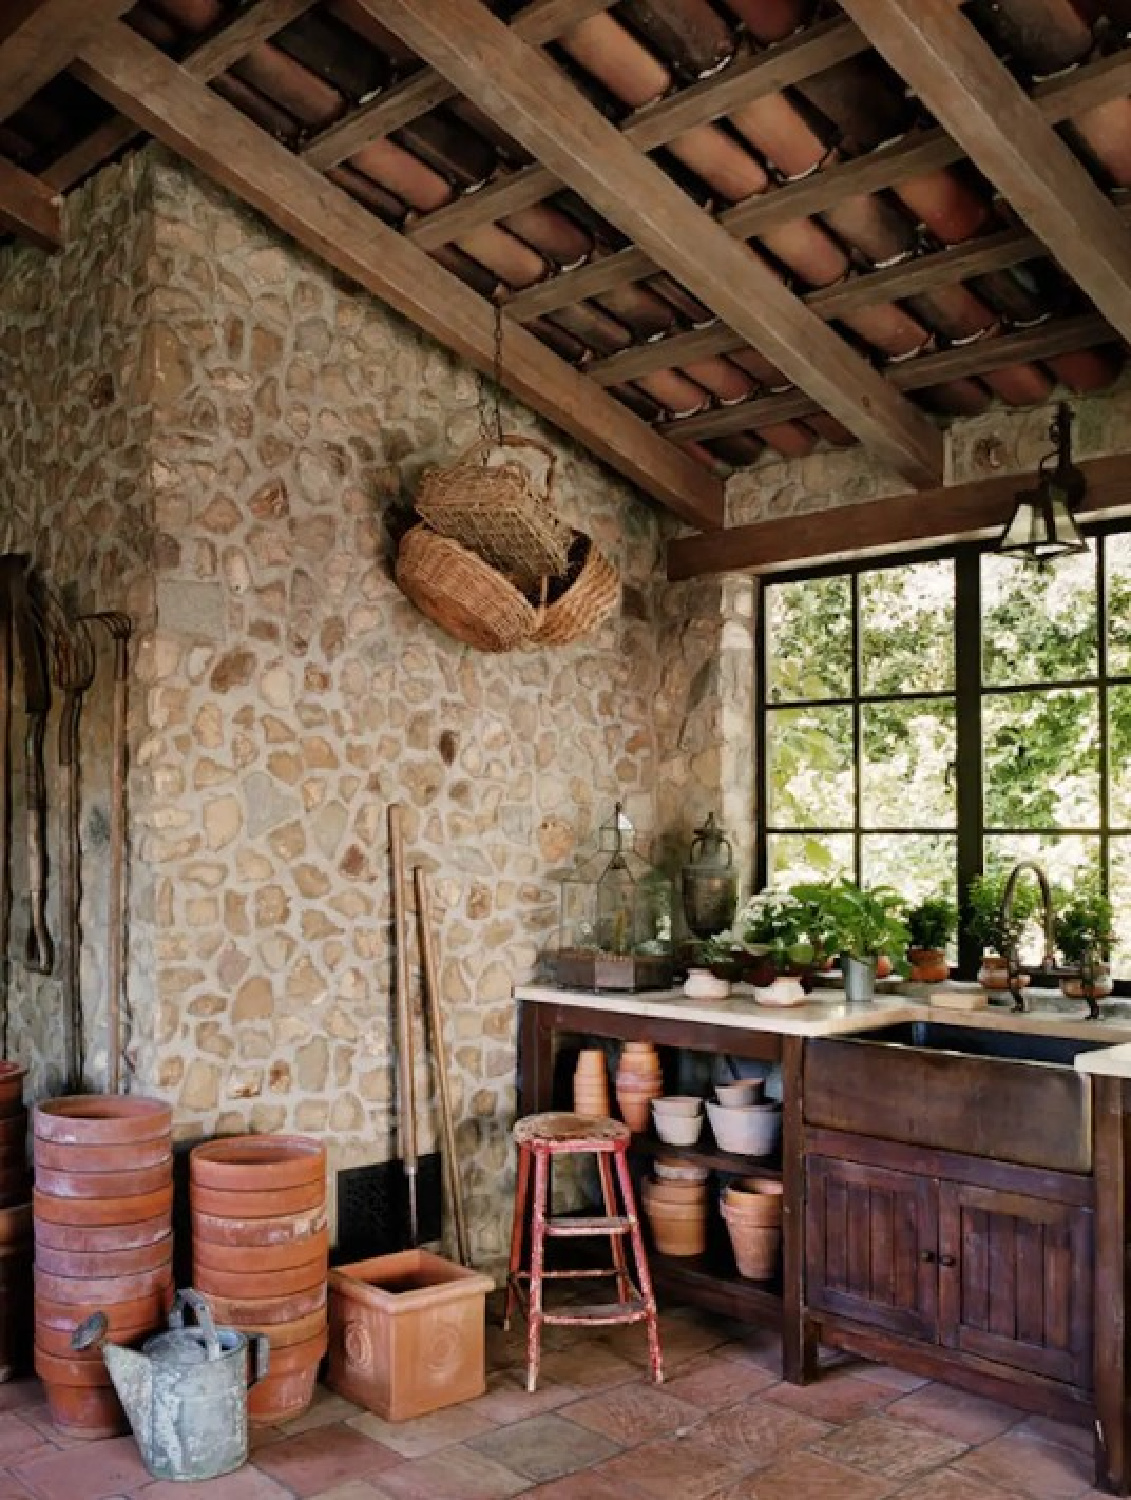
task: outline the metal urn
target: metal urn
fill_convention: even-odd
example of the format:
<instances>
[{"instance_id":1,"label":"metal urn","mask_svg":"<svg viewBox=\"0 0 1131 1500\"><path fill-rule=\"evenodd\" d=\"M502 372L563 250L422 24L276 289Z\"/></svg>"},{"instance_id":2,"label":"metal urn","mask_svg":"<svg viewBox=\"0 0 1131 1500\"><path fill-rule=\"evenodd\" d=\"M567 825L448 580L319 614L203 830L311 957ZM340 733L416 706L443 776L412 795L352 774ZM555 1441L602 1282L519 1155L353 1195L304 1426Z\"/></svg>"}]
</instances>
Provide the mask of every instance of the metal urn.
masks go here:
<instances>
[{"instance_id":1,"label":"metal urn","mask_svg":"<svg viewBox=\"0 0 1131 1500\"><path fill-rule=\"evenodd\" d=\"M688 860L682 871L682 895L684 912L688 927L693 936L705 939L732 926L736 910L738 881L733 862L733 848L711 812L704 825L696 829Z\"/></svg>"}]
</instances>

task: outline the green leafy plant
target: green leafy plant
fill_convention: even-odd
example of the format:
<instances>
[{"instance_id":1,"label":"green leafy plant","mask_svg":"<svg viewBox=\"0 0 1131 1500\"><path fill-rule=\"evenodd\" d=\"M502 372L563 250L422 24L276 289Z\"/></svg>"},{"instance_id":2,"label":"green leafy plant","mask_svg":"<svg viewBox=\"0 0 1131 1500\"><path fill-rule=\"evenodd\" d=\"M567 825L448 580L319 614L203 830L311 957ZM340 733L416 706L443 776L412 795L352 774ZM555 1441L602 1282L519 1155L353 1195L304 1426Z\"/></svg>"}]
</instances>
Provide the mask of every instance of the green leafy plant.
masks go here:
<instances>
[{"instance_id":1,"label":"green leafy plant","mask_svg":"<svg viewBox=\"0 0 1131 1500\"><path fill-rule=\"evenodd\" d=\"M958 921L957 906L945 896L926 897L906 913L906 921L910 936L909 946L913 949L937 951L945 950L956 930Z\"/></svg>"},{"instance_id":2,"label":"green leafy plant","mask_svg":"<svg viewBox=\"0 0 1131 1500\"><path fill-rule=\"evenodd\" d=\"M804 884L794 887L792 893L801 904L810 904L820 911L828 950L869 963L885 955L898 967L902 966L910 936L903 914L905 902L898 892L887 886L862 887L844 878L834 882L812 885Z\"/></svg>"},{"instance_id":3,"label":"green leafy plant","mask_svg":"<svg viewBox=\"0 0 1131 1500\"><path fill-rule=\"evenodd\" d=\"M1004 871L977 875L971 882L966 893L964 920L965 929L981 948L1002 957L1006 957L1010 948L1016 949L1020 944L1025 929L1036 914L1039 904L1038 890L1029 883L1016 886L1008 922L1003 915L1004 894L1008 876Z\"/></svg>"},{"instance_id":4,"label":"green leafy plant","mask_svg":"<svg viewBox=\"0 0 1131 1500\"><path fill-rule=\"evenodd\" d=\"M1068 964L1094 963L1098 960L1108 960L1113 941L1114 912L1112 904L1093 875L1082 878L1066 893L1059 893L1054 928L1057 946Z\"/></svg>"}]
</instances>

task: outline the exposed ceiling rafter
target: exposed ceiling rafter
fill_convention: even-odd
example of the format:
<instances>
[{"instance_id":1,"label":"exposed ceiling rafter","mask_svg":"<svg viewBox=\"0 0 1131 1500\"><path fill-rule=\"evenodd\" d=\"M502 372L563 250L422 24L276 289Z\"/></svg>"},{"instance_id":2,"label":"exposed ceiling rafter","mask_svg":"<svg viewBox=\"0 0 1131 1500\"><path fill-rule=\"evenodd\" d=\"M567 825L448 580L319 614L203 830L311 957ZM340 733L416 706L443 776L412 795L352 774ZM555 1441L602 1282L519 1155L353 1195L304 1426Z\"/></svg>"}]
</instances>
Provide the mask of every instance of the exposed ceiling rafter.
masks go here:
<instances>
[{"instance_id":1,"label":"exposed ceiling rafter","mask_svg":"<svg viewBox=\"0 0 1131 1500\"><path fill-rule=\"evenodd\" d=\"M71 62L87 38L95 35L130 9L134 0L12 0L0 10L0 120L7 119Z\"/></svg>"},{"instance_id":2,"label":"exposed ceiling rafter","mask_svg":"<svg viewBox=\"0 0 1131 1500\"><path fill-rule=\"evenodd\" d=\"M41 180L0 157L0 229L10 230L23 239L43 250L54 251L62 246L63 232L59 199Z\"/></svg>"}]
</instances>

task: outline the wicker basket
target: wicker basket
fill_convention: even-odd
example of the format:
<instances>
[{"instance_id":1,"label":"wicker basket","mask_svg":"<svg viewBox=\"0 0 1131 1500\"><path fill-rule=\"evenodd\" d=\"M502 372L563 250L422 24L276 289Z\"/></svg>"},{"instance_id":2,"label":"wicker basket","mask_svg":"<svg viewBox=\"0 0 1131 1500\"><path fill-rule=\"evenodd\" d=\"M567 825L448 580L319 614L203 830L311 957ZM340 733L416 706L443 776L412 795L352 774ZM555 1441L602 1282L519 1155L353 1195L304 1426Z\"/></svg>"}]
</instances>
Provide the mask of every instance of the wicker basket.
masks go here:
<instances>
[{"instance_id":1,"label":"wicker basket","mask_svg":"<svg viewBox=\"0 0 1131 1500\"><path fill-rule=\"evenodd\" d=\"M613 613L619 600L619 578L616 568L600 552L590 537L576 532L570 555L570 566L564 579L551 584L540 622L530 638L530 644L545 646L568 644L589 633Z\"/></svg>"},{"instance_id":2,"label":"wicker basket","mask_svg":"<svg viewBox=\"0 0 1131 1500\"><path fill-rule=\"evenodd\" d=\"M417 525L403 538L396 561L396 581L403 592L422 612L457 640L486 652L504 652L528 643L539 621L539 610L506 578L496 571L490 564L455 541L435 533L427 525Z\"/></svg>"},{"instance_id":3,"label":"wicker basket","mask_svg":"<svg viewBox=\"0 0 1131 1500\"><path fill-rule=\"evenodd\" d=\"M535 586L540 578L566 572L572 530L552 512L551 493L556 456L542 444L528 438L508 436L500 440L476 442L453 466L431 469L422 476L416 499L417 511L435 531L470 548L525 587ZM540 456L533 464L511 456L523 448Z\"/></svg>"}]
</instances>

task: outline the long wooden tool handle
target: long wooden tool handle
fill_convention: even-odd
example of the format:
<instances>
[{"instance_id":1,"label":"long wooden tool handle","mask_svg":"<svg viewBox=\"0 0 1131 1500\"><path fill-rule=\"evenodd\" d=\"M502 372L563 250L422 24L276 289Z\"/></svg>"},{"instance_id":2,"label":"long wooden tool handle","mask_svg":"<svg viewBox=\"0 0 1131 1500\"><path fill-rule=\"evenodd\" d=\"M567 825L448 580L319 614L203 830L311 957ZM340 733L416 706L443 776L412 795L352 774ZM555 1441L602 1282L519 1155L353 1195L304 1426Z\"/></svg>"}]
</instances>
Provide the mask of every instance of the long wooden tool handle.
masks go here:
<instances>
[{"instance_id":1,"label":"long wooden tool handle","mask_svg":"<svg viewBox=\"0 0 1131 1500\"><path fill-rule=\"evenodd\" d=\"M459 1173L443 1023L437 949L431 914L430 892L427 872L420 867L413 869L428 1021L434 1047L441 1108L441 1120L444 1142L443 1159L454 1216L459 1260L465 1267L470 1265L470 1247Z\"/></svg>"},{"instance_id":2,"label":"long wooden tool handle","mask_svg":"<svg viewBox=\"0 0 1131 1500\"><path fill-rule=\"evenodd\" d=\"M415 1172L417 1167L417 1147L414 1069L408 970L405 866L402 809L399 804L391 804L388 810L389 835L392 865L396 977L397 1042L399 1073L400 1107L399 1138L402 1158L406 1171Z\"/></svg>"},{"instance_id":3,"label":"long wooden tool handle","mask_svg":"<svg viewBox=\"0 0 1131 1500\"><path fill-rule=\"evenodd\" d=\"M110 818L110 846L111 862L109 895L107 968L108 972L107 1041L108 1053L107 1079L109 1092L118 1093L121 1084L122 1026L122 1004L124 977L126 883L125 863L127 774L126 769L128 710L128 646L119 640L116 646L112 741L113 761Z\"/></svg>"},{"instance_id":4,"label":"long wooden tool handle","mask_svg":"<svg viewBox=\"0 0 1131 1500\"><path fill-rule=\"evenodd\" d=\"M12 851L12 817L10 747L12 711L11 695L12 673L11 628L4 597L0 591L0 1058L7 1058L9 1014L9 962L8 949L10 929L11 895L10 875Z\"/></svg>"},{"instance_id":5,"label":"long wooden tool handle","mask_svg":"<svg viewBox=\"0 0 1131 1500\"><path fill-rule=\"evenodd\" d=\"M30 922L27 939L27 965L33 971L44 975L52 973L54 965L54 950L47 924L46 786L44 772L44 739L47 714L36 712L29 717L26 735L26 755L25 778L28 880L30 895Z\"/></svg>"}]
</instances>

